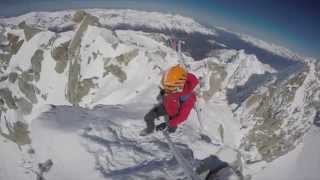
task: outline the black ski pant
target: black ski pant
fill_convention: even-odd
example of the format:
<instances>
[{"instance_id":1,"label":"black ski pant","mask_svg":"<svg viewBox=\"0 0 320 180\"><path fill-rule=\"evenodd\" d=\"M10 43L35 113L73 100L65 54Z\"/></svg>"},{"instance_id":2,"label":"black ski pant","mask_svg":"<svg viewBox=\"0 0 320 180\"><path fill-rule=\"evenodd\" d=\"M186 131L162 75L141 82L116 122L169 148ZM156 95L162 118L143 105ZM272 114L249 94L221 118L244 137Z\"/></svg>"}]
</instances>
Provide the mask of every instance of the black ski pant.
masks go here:
<instances>
[{"instance_id":1,"label":"black ski pant","mask_svg":"<svg viewBox=\"0 0 320 180\"><path fill-rule=\"evenodd\" d=\"M158 117L165 116L166 122L168 119L168 117L166 112L162 104L159 104L155 106L144 116L144 120L146 123L147 127L147 131L148 131L152 132L155 128L155 119L159 119L160 118Z\"/></svg>"}]
</instances>

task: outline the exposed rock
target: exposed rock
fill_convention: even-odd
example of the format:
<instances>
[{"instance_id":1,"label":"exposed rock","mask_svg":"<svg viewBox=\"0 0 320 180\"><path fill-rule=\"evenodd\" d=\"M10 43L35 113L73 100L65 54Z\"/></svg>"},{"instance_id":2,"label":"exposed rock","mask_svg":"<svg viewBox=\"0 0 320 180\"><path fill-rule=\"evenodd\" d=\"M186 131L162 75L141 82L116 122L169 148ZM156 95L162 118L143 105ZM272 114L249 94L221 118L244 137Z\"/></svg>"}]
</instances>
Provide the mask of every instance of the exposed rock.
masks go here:
<instances>
[{"instance_id":1,"label":"exposed rock","mask_svg":"<svg viewBox=\"0 0 320 180\"><path fill-rule=\"evenodd\" d=\"M97 17L92 16L88 14L84 17L84 18L81 24L73 38L69 45L68 50L68 57L71 59L73 59L77 53L75 52L79 50L81 41L84 33L87 29L89 25L95 25L98 21Z\"/></svg>"},{"instance_id":2,"label":"exposed rock","mask_svg":"<svg viewBox=\"0 0 320 180\"><path fill-rule=\"evenodd\" d=\"M124 65L127 66L131 60L138 56L139 52L139 50L137 49L135 49L131 51L120 55L116 57L116 59L119 63Z\"/></svg>"},{"instance_id":3,"label":"exposed rock","mask_svg":"<svg viewBox=\"0 0 320 180\"><path fill-rule=\"evenodd\" d=\"M34 54L31 59L32 69L34 73L35 77L35 80L38 81L39 81L40 77L41 67L41 63L43 60L43 52L44 54L43 50L38 49Z\"/></svg>"},{"instance_id":4,"label":"exposed rock","mask_svg":"<svg viewBox=\"0 0 320 180\"><path fill-rule=\"evenodd\" d=\"M149 63L150 62L155 60L159 60L157 61L161 60L166 61L164 60L167 54L166 53L166 52L159 50L152 52L146 51L145 54L148 58Z\"/></svg>"},{"instance_id":5,"label":"exposed rock","mask_svg":"<svg viewBox=\"0 0 320 180\"><path fill-rule=\"evenodd\" d=\"M0 25L0 44L1 44L6 40L5 33L5 29L3 25Z\"/></svg>"},{"instance_id":6,"label":"exposed rock","mask_svg":"<svg viewBox=\"0 0 320 180\"><path fill-rule=\"evenodd\" d=\"M94 60L97 58L98 54L96 52L92 52L93 61Z\"/></svg>"},{"instance_id":7,"label":"exposed rock","mask_svg":"<svg viewBox=\"0 0 320 180\"><path fill-rule=\"evenodd\" d=\"M85 79L79 82L78 82L76 91L74 93L72 97L73 99L74 104L76 105L81 102L82 98L89 94L90 90L91 89L95 87L96 87L96 86L93 81L94 78L90 79Z\"/></svg>"},{"instance_id":8,"label":"exposed rock","mask_svg":"<svg viewBox=\"0 0 320 180\"><path fill-rule=\"evenodd\" d=\"M30 102L24 98L20 98L15 101L19 109L22 113L24 115L30 114L32 110L33 106L31 102Z\"/></svg>"},{"instance_id":9,"label":"exposed rock","mask_svg":"<svg viewBox=\"0 0 320 180\"><path fill-rule=\"evenodd\" d=\"M86 15L88 15L85 11L81 10L78 11L73 15L72 20L77 23L79 23L83 20Z\"/></svg>"},{"instance_id":10,"label":"exposed rock","mask_svg":"<svg viewBox=\"0 0 320 180\"><path fill-rule=\"evenodd\" d=\"M306 129L296 129L299 127L293 122L301 121L300 126L307 122L301 119L289 119L290 115L288 111L288 108L294 99L298 88L304 83L307 73L310 70L306 68L288 80L287 80L285 84L282 83L269 87L268 91L261 95L251 97L249 102L248 100L246 105L257 103L257 107L252 110L256 122L253 128L249 132L246 138L248 140L244 144L245 148L250 149L251 145L255 145L263 160L269 162L287 153L295 148L295 143L303 134ZM283 129L285 119L287 119L286 129Z\"/></svg>"},{"instance_id":11,"label":"exposed rock","mask_svg":"<svg viewBox=\"0 0 320 180\"><path fill-rule=\"evenodd\" d=\"M256 104L259 104L260 103L262 99L261 96L253 94L253 95L248 98L246 102L246 107L249 108Z\"/></svg>"},{"instance_id":12,"label":"exposed rock","mask_svg":"<svg viewBox=\"0 0 320 180\"><path fill-rule=\"evenodd\" d=\"M27 82L22 79L24 78L18 78L18 85L20 90L28 99L29 100L34 104L37 103L36 91L36 87L32 84L30 84Z\"/></svg>"},{"instance_id":13,"label":"exposed rock","mask_svg":"<svg viewBox=\"0 0 320 180\"><path fill-rule=\"evenodd\" d=\"M81 45L81 41L84 33L87 29L89 25L94 25L98 23L98 19L96 17L89 15L91 14L86 14L81 22L81 24L73 38L68 47L69 71L68 81L67 94L67 98L69 102L75 105L76 105L81 101L80 97L82 97L82 95L77 94L79 93L81 88L80 75L80 63L81 59L79 54Z\"/></svg>"},{"instance_id":14,"label":"exposed rock","mask_svg":"<svg viewBox=\"0 0 320 180\"><path fill-rule=\"evenodd\" d=\"M27 153L28 151L28 154L35 154L35 150L33 148L29 148L31 149L28 149Z\"/></svg>"},{"instance_id":15,"label":"exposed rock","mask_svg":"<svg viewBox=\"0 0 320 180\"><path fill-rule=\"evenodd\" d=\"M218 131L220 135L221 141L224 142L224 129L222 124L220 124L219 127Z\"/></svg>"},{"instance_id":16,"label":"exposed rock","mask_svg":"<svg viewBox=\"0 0 320 180\"><path fill-rule=\"evenodd\" d=\"M72 64L69 69L68 84L67 99L68 97L69 102L75 105L77 105L79 103L78 92L79 86L79 82L80 64L75 63L77 64Z\"/></svg>"},{"instance_id":17,"label":"exposed rock","mask_svg":"<svg viewBox=\"0 0 320 180\"><path fill-rule=\"evenodd\" d=\"M55 48L51 51L51 55L56 62L56 64L55 69L57 73L63 73L67 65L68 59L68 47L70 43L70 41L68 41Z\"/></svg>"},{"instance_id":18,"label":"exposed rock","mask_svg":"<svg viewBox=\"0 0 320 180\"><path fill-rule=\"evenodd\" d=\"M237 85L232 88L227 88L226 94L228 102L228 104L235 104L238 106L237 107L233 109L235 110L242 105L241 104L247 100L252 95L254 95L254 92L258 90L259 88L263 86L267 86L273 82L274 82L275 76L269 73L265 73L267 74L252 74L248 80L246 81L244 85Z\"/></svg>"},{"instance_id":19,"label":"exposed rock","mask_svg":"<svg viewBox=\"0 0 320 180\"><path fill-rule=\"evenodd\" d=\"M114 43L113 45L112 43L112 47L115 51L116 50L119 44L120 43Z\"/></svg>"},{"instance_id":20,"label":"exposed rock","mask_svg":"<svg viewBox=\"0 0 320 180\"><path fill-rule=\"evenodd\" d=\"M104 67L108 66L109 62L113 59L109 57L108 58L104 57L103 59L104 63Z\"/></svg>"},{"instance_id":21,"label":"exposed rock","mask_svg":"<svg viewBox=\"0 0 320 180\"><path fill-rule=\"evenodd\" d=\"M8 76L1 76L0 78L0 82L6 81L8 78Z\"/></svg>"},{"instance_id":22,"label":"exposed rock","mask_svg":"<svg viewBox=\"0 0 320 180\"><path fill-rule=\"evenodd\" d=\"M12 54L16 54L18 52L24 41L25 40L19 40L19 36L17 36L11 33L8 33L7 36L7 40L9 41L10 53Z\"/></svg>"},{"instance_id":23,"label":"exposed rock","mask_svg":"<svg viewBox=\"0 0 320 180\"><path fill-rule=\"evenodd\" d=\"M25 21L21 22L18 26L19 28L24 30L24 33L27 41L28 41L35 35L40 32L41 32L41 30L30 26L26 24L26 22Z\"/></svg>"},{"instance_id":24,"label":"exposed rock","mask_svg":"<svg viewBox=\"0 0 320 180\"><path fill-rule=\"evenodd\" d=\"M11 58L11 54L0 54L0 66L7 67Z\"/></svg>"},{"instance_id":25,"label":"exposed rock","mask_svg":"<svg viewBox=\"0 0 320 180\"><path fill-rule=\"evenodd\" d=\"M317 111L317 112L313 120L314 125L318 126L319 128L320 126L320 111Z\"/></svg>"},{"instance_id":26,"label":"exposed rock","mask_svg":"<svg viewBox=\"0 0 320 180\"><path fill-rule=\"evenodd\" d=\"M3 132L2 131L0 127L0 135L1 135L5 138L15 143L20 147L24 145L31 144L31 139L29 135L30 132L28 130L28 125L22 122L18 121L15 123L14 124L12 129L6 122L6 125L9 133L7 134Z\"/></svg>"},{"instance_id":27,"label":"exposed rock","mask_svg":"<svg viewBox=\"0 0 320 180\"><path fill-rule=\"evenodd\" d=\"M52 50L52 48L54 45L54 43L59 36L60 35L55 34L57 35L51 37L48 42L44 43L40 45L40 48L44 50Z\"/></svg>"},{"instance_id":28,"label":"exposed rock","mask_svg":"<svg viewBox=\"0 0 320 180\"><path fill-rule=\"evenodd\" d=\"M24 81L26 82L30 82L34 80L34 73L32 69L31 70L25 71L21 73L20 78Z\"/></svg>"},{"instance_id":29,"label":"exposed rock","mask_svg":"<svg viewBox=\"0 0 320 180\"><path fill-rule=\"evenodd\" d=\"M9 75L9 80L11 83L15 83L16 80L18 76L19 75L15 72L11 72Z\"/></svg>"},{"instance_id":30,"label":"exposed rock","mask_svg":"<svg viewBox=\"0 0 320 180\"><path fill-rule=\"evenodd\" d=\"M37 174L37 179L35 180L45 180L44 175L45 173L49 172L51 168L53 165L53 161L50 159L48 159L48 160L42 163L40 163L38 164L39 172Z\"/></svg>"},{"instance_id":31,"label":"exposed rock","mask_svg":"<svg viewBox=\"0 0 320 180\"><path fill-rule=\"evenodd\" d=\"M78 101L80 102L82 98L88 94L89 94L91 88L92 88L96 87L93 81L93 79L86 79L82 80L79 84L79 89L77 95L78 93Z\"/></svg>"},{"instance_id":32,"label":"exposed rock","mask_svg":"<svg viewBox=\"0 0 320 180\"><path fill-rule=\"evenodd\" d=\"M17 109L16 103L15 102L12 96L12 92L7 88L2 88L4 89L0 89L0 96L3 100L4 98L5 104L6 104L8 108L13 109Z\"/></svg>"},{"instance_id":33,"label":"exposed rock","mask_svg":"<svg viewBox=\"0 0 320 180\"><path fill-rule=\"evenodd\" d=\"M10 48L11 54L17 54L17 53L22 45L24 41L25 40L19 40L19 36L13 35L15 34L8 33L7 38L9 42L9 46Z\"/></svg>"},{"instance_id":34,"label":"exposed rock","mask_svg":"<svg viewBox=\"0 0 320 180\"><path fill-rule=\"evenodd\" d=\"M42 99L47 100L47 96L49 95L46 94L42 94L41 97Z\"/></svg>"},{"instance_id":35,"label":"exposed rock","mask_svg":"<svg viewBox=\"0 0 320 180\"><path fill-rule=\"evenodd\" d=\"M103 76L105 76L109 74L110 73L117 77L122 84L127 78L126 74L119 66L111 64L112 65L107 66L103 69L105 69L105 72Z\"/></svg>"},{"instance_id":36,"label":"exposed rock","mask_svg":"<svg viewBox=\"0 0 320 180\"><path fill-rule=\"evenodd\" d=\"M227 76L227 72L225 70L224 66L216 64L216 63L211 62L207 64L211 72L209 83L210 83L210 88L208 91L204 91L203 94L203 96L205 100L209 100L215 93L219 91L222 87L221 88L222 83L226 77Z\"/></svg>"}]
</instances>

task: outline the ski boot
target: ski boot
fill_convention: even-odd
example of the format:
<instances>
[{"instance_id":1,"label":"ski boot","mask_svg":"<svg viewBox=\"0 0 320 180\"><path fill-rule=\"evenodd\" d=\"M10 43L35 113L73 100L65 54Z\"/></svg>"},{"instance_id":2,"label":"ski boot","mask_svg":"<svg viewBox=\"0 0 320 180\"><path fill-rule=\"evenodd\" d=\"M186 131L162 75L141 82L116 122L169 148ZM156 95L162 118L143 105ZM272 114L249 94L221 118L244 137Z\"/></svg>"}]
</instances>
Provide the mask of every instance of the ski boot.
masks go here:
<instances>
[{"instance_id":1,"label":"ski boot","mask_svg":"<svg viewBox=\"0 0 320 180\"><path fill-rule=\"evenodd\" d=\"M155 131L152 129L146 128L142 130L139 135L142 136L146 136L153 133Z\"/></svg>"}]
</instances>

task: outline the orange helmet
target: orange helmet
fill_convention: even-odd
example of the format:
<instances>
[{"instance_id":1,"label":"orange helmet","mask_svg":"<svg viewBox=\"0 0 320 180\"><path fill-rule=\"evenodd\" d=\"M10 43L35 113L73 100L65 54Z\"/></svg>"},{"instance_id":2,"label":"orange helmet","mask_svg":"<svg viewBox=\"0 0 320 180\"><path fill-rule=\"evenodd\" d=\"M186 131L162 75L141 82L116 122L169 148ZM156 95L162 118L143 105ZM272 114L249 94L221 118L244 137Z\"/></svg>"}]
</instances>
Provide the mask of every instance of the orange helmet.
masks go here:
<instances>
[{"instance_id":1,"label":"orange helmet","mask_svg":"<svg viewBox=\"0 0 320 180\"><path fill-rule=\"evenodd\" d=\"M179 88L183 88L184 85L187 77L187 72L183 67L179 65L175 65L165 72L165 73L162 78L161 83L163 89L168 92L176 92Z\"/></svg>"}]
</instances>

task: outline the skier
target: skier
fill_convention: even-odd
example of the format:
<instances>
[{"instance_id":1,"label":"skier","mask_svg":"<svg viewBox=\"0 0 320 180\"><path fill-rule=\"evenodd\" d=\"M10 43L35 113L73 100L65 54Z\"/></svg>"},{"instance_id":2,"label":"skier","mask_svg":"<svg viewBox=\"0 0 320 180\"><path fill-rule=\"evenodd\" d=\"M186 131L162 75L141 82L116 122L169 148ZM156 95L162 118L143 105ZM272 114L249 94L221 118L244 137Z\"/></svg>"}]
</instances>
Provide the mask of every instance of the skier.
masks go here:
<instances>
[{"instance_id":1,"label":"skier","mask_svg":"<svg viewBox=\"0 0 320 180\"><path fill-rule=\"evenodd\" d=\"M188 116L196 101L196 95L194 91L195 88L198 83L198 79L194 74L187 72L186 69L179 65L175 65L165 72L162 78L161 83L160 92L157 99L161 102L154 107L145 115L144 119L147 127L140 133L141 137L147 135L151 133L155 130L160 131L166 130L171 133L175 132L178 125L186 120ZM167 121L160 124L155 127L155 119L157 119L161 116L164 116Z\"/></svg>"}]
</instances>

